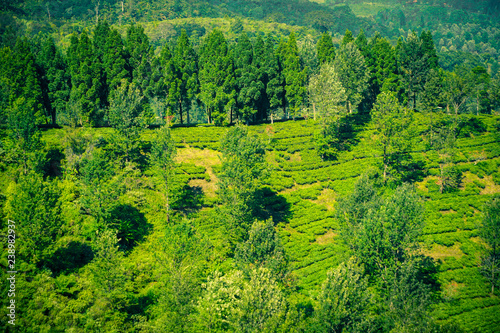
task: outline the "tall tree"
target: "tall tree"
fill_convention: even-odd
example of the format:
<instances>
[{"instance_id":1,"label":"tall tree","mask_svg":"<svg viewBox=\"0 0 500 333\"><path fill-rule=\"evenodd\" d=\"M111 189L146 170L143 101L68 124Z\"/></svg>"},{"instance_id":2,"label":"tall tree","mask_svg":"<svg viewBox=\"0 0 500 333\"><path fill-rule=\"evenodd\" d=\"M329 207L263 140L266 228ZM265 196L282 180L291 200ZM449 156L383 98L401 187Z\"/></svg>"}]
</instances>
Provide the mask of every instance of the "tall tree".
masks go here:
<instances>
[{"instance_id":1,"label":"tall tree","mask_svg":"<svg viewBox=\"0 0 500 333\"><path fill-rule=\"evenodd\" d=\"M230 234L231 241L239 241L245 238L252 222L252 215L255 208L255 193L266 170L265 161L264 157L265 153L264 146L258 138L250 136L246 127L239 125L227 131L221 142L221 147L223 155L222 165L224 170L219 177L219 190L223 216L226 220L226 226Z\"/></svg>"},{"instance_id":2,"label":"tall tree","mask_svg":"<svg viewBox=\"0 0 500 333\"><path fill-rule=\"evenodd\" d=\"M182 115L184 107L186 111L187 123L190 123L190 118L189 113L190 107L190 103L199 91L198 68L198 57L193 48L188 38L186 31L182 29L181 34L178 38L173 57L175 67L177 71L179 82L179 98L178 102L179 110L179 114Z\"/></svg>"},{"instance_id":3,"label":"tall tree","mask_svg":"<svg viewBox=\"0 0 500 333\"><path fill-rule=\"evenodd\" d=\"M336 55L334 63L335 68L339 76L341 82L347 94L347 108L349 113L353 113L357 108L359 104L362 100L367 87L369 76L364 57L353 42L351 42L341 46Z\"/></svg>"},{"instance_id":4,"label":"tall tree","mask_svg":"<svg viewBox=\"0 0 500 333\"><path fill-rule=\"evenodd\" d=\"M73 34L71 38L71 44L68 51L68 59L70 67L72 89L70 97L70 108L73 104L78 111L78 123L92 126L99 124L102 120L101 108L104 106L101 100L103 94L104 84L102 63L99 61L98 56L94 51L93 45L85 30L79 38Z\"/></svg>"},{"instance_id":5,"label":"tall tree","mask_svg":"<svg viewBox=\"0 0 500 333\"><path fill-rule=\"evenodd\" d=\"M56 124L56 119L58 114L64 113L70 93L70 75L65 58L56 47L53 38L46 38L43 42L41 50L37 55L37 63L38 61L42 73L41 77L42 91L44 95L44 105L50 116L52 124Z\"/></svg>"},{"instance_id":6,"label":"tall tree","mask_svg":"<svg viewBox=\"0 0 500 333\"><path fill-rule=\"evenodd\" d=\"M305 85L307 77L307 68L302 68L300 60L296 38L294 33L292 32L289 37L283 50L281 56L283 60L283 72L285 80L285 94L291 115L295 118L299 111L304 101L305 94L307 90Z\"/></svg>"},{"instance_id":7,"label":"tall tree","mask_svg":"<svg viewBox=\"0 0 500 333\"><path fill-rule=\"evenodd\" d=\"M259 71L256 62L251 41L246 33L244 33L239 37L234 54L235 74L238 90L237 107L238 105L238 118L247 122L254 119L264 86L263 82L259 78Z\"/></svg>"},{"instance_id":8,"label":"tall tree","mask_svg":"<svg viewBox=\"0 0 500 333\"><path fill-rule=\"evenodd\" d=\"M127 52L129 56L129 63L131 72L132 82L140 89L143 94L149 98L151 93L150 80L152 71L151 66L153 55L153 50L150 44L149 39L144 32L144 28L140 25L131 25L127 30L127 34L125 44Z\"/></svg>"},{"instance_id":9,"label":"tall tree","mask_svg":"<svg viewBox=\"0 0 500 333\"><path fill-rule=\"evenodd\" d=\"M145 129L145 119L142 104L143 95L135 84L123 79L120 85L111 93L111 102L109 107L108 116L110 124L116 131L118 135L114 138L115 144L119 147L117 150L121 151L124 155L126 163L130 161L132 149L137 146L141 129Z\"/></svg>"},{"instance_id":10,"label":"tall tree","mask_svg":"<svg viewBox=\"0 0 500 333\"><path fill-rule=\"evenodd\" d=\"M330 62L334 60L335 58L335 48L332 41L332 37L327 32L323 33L320 39L317 44L317 57L320 65L321 65L326 62Z\"/></svg>"},{"instance_id":11,"label":"tall tree","mask_svg":"<svg viewBox=\"0 0 500 333\"><path fill-rule=\"evenodd\" d=\"M232 56L228 48L228 44L221 31L214 29L204 41L200 55L200 98L206 107L207 111L208 122L220 125L230 123L232 119L233 108L236 101L236 81L234 77L234 68Z\"/></svg>"},{"instance_id":12,"label":"tall tree","mask_svg":"<svg viewBox=\"0 0 500 333\"><path fill-rule=\"evenodd\" d=\"M171 202L171 198L173 193L174 177L174 159L176 152L175 143L171 136L170 129L167 123L156 131L156 139L152 147L151 159L158 175L162 181L162 189L164 194L165 200L166 222L168 223L170 218Z\"/></svg>"},{"instance_id":13,"label":"tall tree","mask_svg":"<svg viewBox=\"0 0 500 333\"><path fill-rule=\"evenodd\" d=\"M325 63L321 66L319 74L312 76L309 81L309 87L310 99L313 104L314 119L316 119L316 106L318 109L318 115L322 118L326 119L327 118L336 121L345 113L346 107L347 95L344 88L341 83L338 75L333 64L331 63Z\"/></svg>"},{"instance_id":14,"label":"tall tree","mask_svg":"<svg viewBox=\"0 0 500 333\"><path fill-rule=\"evenodd\" d=\"M275 50L274 43L272 38L269 34L266 39L265 46L264 63L261 68L261 72L267 82L266 85L266 92L269 103L271 122L273 122L273 111L278 107L282 107L284 111L286 106L285 95L285 79L282 70L283 70L282 63L280 60L280 55L279 50Z\"/></svg>"},{"instance_id":15,"label":"tall tree","mask_svg":"<svg viewBox=\"0 0 500 333\"><path fill-rule=\"evenodd\" d=\"M383 164L383 173L384 181L386 181L389 169L392 159L396 157L400 154L406 153L411 146L411 138L409 129L412 119L412 115L407 108L400 105L394 93L388 92L384 92L379 95L372 111L373 127L378 138L377 142L382 150Z\"/></svg>"},{"instance_id":16,"label":"tall tree","mask_svg":"<svg viewBox=\"0 0 500 333\"><path fill-rule=\"evenodd\" d=\"M10 68L10 93L9 102L12 103L20 97L24 98L27 108L35 117L35 122L38 124L47 123L50 115L45 112L42 91L36 64L35 57L31 51L30 43L26 37L22 37L17 39L15 46L12 53Z\"/></svg>"},{"instance_id":17,"label":"tall tree","mask_svg":"<svg viewBox=\"0 0 500 333\"><path fill-rule=\"evenodd\" d=\"M416 109L417 98L419 93L423 90L427 77L429 69L429 55L424 47L422 40L413 32L401 45L398 55L398 59L399 71L401 75L402 81L407 94L408 106Z\"/></svg>"}]
</instances>

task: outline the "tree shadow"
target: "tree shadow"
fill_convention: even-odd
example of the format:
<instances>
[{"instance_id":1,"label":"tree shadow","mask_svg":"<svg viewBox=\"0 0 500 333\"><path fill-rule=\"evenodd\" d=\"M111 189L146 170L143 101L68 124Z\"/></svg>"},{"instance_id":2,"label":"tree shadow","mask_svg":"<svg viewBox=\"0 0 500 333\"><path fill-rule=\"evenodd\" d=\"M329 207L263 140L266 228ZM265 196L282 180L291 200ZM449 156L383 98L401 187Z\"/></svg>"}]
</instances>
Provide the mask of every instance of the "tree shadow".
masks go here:
<instances>
[{"instance_id":1,"label":"tree shadow","mask_svg":"<svg viewBox=\"0 0 500 333\"><path fill-rule=\"evenodd\" d=\"M52 256L45 261L45 266L49 268L55 276L71 273L84 266L90 262L94 256L91 246L85 243L78 241L71 241L66 246L58 248Z\"/></svg>"},{"instance_id":2,"label":"tree shadow","mask_svg":"<svg viewBox=\"0 0 500 333\"><path fill-rule=\"evenodd\" d=\"M253 215L258 218L265 220L266 219L272 218L275 223L285 222L290 215L290 211L291 205L287 202L286 198L278 194L272 190L268 187L262 187L255 192L253 205L254 209Z\"/></svg>"},{"instance_id":3,"label":"tree shadow","mask_svg":"<svg viewBox=\"0 0 500 333\"><path fill-rule=\"evenodd\" d=\"M201 209L203 205L204 201L204 194L201 186L191 186L186 184L181 188L179 196L176 201L175 209L179 210L186 214L195 213Z\"/></svg>"},{"instance_id":4,"label":"tree shadow","mask_svg":"<svg viewBox=\"0 0 500 333\"><path fill-rule=\"evenodd\" d=\"M389 164L391 165L392 173L394 173L395 178L402 182L413 183L422 181L427 176L426 163L423 161L414 159L411 154L407 153L403 153L401 154L393 154L390 158Z\"/></svg>"},{"instance_id":5,"label":"tree shadow","mask_svg":"<svg viewBox=\"0 0 500 333\"><path fill-rule=\"evenodd\" d=\"M119 204L110 210L110 227L116 229L120 247L124 250L130 250L148 234L152 226L146 219L144 214L137 209L137 208L127 204Z\"/></svg>"}]
</instances>

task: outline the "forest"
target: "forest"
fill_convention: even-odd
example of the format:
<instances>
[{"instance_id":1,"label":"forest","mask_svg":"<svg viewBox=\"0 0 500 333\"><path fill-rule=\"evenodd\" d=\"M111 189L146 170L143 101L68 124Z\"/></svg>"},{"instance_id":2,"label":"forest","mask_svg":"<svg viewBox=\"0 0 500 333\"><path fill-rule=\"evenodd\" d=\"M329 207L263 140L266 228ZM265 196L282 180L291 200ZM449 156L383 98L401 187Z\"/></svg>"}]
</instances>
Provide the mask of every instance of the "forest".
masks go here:
<instances>
[{"instance_id":1,"label":"forest","mask_svg":"<svg viewBox=\"0 0 500 333\"><path fill-rule=\"evenodd\" d=\"M500 12L497 1L396 1L186 1L55 1L0 1L0 208L2 252L1 328L10 332L499 332L500 322Z\"/></svg>"}]
</instances>

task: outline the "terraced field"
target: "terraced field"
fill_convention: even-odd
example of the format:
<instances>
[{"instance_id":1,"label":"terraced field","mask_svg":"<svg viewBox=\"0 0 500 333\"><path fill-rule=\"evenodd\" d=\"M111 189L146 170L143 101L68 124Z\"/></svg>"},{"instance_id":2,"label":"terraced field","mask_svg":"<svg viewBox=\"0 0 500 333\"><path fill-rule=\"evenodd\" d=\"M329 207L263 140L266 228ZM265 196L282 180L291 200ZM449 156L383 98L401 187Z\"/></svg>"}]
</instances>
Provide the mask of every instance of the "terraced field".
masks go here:
<instances>
[{"instance_id":1,"label":"terraced field","mask_svg":"<svg viewBox=\"0 0 500 333\"><path fill-rule=\"evenodd\" d=\"M313 135L320 127L311 119L250 127L250 131L269 143L267 156L270 167L270 175L266 182L265 206L274 218L286 249L291 257L292 267L299 292L305 295L315 294L326 275L326 271L344 259L346 249L337 237L339 227L334 216L335 203L336 199L350 192L357 177L370 168L377 168L381 162L380 153L374 146L372 132L367 124L361 123L354 127L356 143L350 151L342 153L336 161L323 161L315 154ZM480 273L478 266L485 247L478 235L477 230L483 203L496 193L500 193L500 141L495 126L500 117L480 116L480 120L486 125L487 131L479 135L457 139L458 152L453 160L464 173L463 185L457 192L441 194L438 186L439 154L433 150L427 150L422 139L414 146L413 159L424 163L423 172L425 177L416 183L419 194L425 199L426 223L422 240L425 254L435 259L439 264L438 280L441 285L441 300L434 310L435 317L443 321L452 321L467 329L482 332L494 332L500 329L500 297L490 295L490 287ZM220 163L217 159L218 141L226 130L221 127L173 128L173 135L178 143L180 159L205 168L207 176L199 184L207 197L214 197L216 174ZM200 225L205 231L216 230L218 226L204 219L201 212ZM194 152L198 152L202 159L186 157Z\"/></svg>"}]
</instances>

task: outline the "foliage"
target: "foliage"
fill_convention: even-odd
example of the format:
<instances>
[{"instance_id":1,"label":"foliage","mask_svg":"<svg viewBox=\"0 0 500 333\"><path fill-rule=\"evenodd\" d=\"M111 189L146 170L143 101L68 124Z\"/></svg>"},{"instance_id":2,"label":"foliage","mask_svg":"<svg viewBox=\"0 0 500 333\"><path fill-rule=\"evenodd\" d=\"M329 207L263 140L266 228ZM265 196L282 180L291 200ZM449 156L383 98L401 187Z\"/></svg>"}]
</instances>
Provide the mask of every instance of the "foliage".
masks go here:
<instances>
[{"instance_id":1,"label":"foliage","mask_svg":"<svg viewBox=\"0 0 500 333\"><path fill-rule=\"evenodd\" d=\"M288 260L278 234L274 228L273 220L269 220L265 222L255 221L250 229L248 238L245 242L238 244L235 254L235 260L244 270L253 267L264 267L270 270L273 275L283 279L287 271Z\"/></svg>"},{"instance_id":2,"label":"foliage","mask_svg":"<svg viewBox=\"0 0 500 333\"><path fill-rule=\"evenodd\" d=\"M379 95L372 111L373 124L375 132L378 136L377 140L377 144L382 148L384 169L383 173L385 182L389 170L391 158L397 155L407 153L411 146L411 137L410 126L412 119L412 115L409 110L399 104L397 99L394 93L384 92Z\"/></svg>"},{"instance_id":3,"label":"foliage","mask_svg":"<svg viewBox=\"0 0 500 333\"><path fill-rule=\"evenodd\" d=\"M345 263L340 264L336 269L332 269L327 272L327 276L321 287L321 292L318 298L318 308L315 314L317 319L318 331L325 332L341 332L346 330L354 332L363 331L363 327L369 319L367 317L367 310L370 306L371 296L368 287L368 280L363 275L363 269L353 257Z\"/></svg>"},{"instance_id":4,"label":"foliage","mask_svg":"<svg viewBox=\"0 0 500 333\"><path fill-rule=\"evenodd\" d=\"M219 176L220 181L219 186L219 192L220 200L223 206L223 213L225 216L228 230L237 241L246 238L246 234L252 222L252 213L257 207L258 203L253 200L255 193L259 186L261 180L265 174L266 168L264 157L265 152L263 143L257 138L250 136L246 127L238 125L229 130L223 138L221 142L221 148L223 155L222 165L223 171Z\"/></svg>"},{"instance_id":5,"label":"foliage","mask_svg":"<svg viewBox=\"0 0 500 333\"><path fill-rule=\"evenodd\" d=\"M489 247L489 253L484 257L482 265L483 271L486 278L491 283L491 293L494 294L494 287L498 286L500 269L500 225L500 200L498 196L494 196L490 201L485 204L483 212L483 218L480 232L483 239Z\"/></svg>"}]
</instances>

